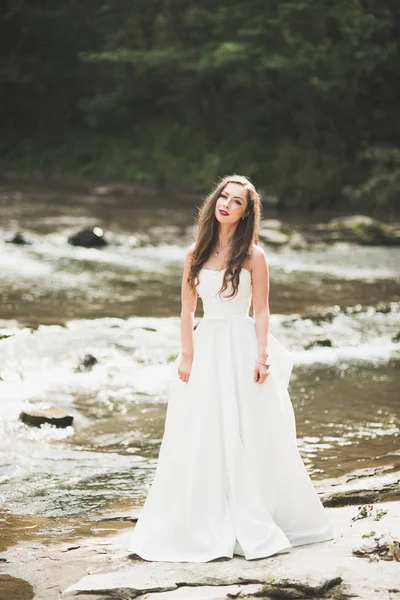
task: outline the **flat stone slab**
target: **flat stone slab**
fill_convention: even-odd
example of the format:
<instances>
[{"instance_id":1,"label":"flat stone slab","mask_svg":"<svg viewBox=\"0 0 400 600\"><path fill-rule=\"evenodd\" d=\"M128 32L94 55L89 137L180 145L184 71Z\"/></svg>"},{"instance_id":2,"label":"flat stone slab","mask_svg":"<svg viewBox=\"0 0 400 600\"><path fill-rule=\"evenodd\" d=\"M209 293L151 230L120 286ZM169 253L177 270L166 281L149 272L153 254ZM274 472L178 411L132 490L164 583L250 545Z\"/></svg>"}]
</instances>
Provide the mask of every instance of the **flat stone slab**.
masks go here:
<instances>
[{"instance_id":1,"label":"flat stone slab","mask_svg":"<svg viewBox=\"0 0 400 600\"><path fill-rule=\"evenodd\" d=\"M263 588L262 584L250 584L246 585L215 586L191 587L185 586L172 591L153 593L137 596L135 600L225 600L228 598L243 598L260 592Z\"/></svg>"},{"instance_id":2,"label":"flat stone slab","mask_svg":"<svg viewBox=\"0 0 400 600\"><path fill-rule=\"evenodd\" d=\"M244 587L239 597L245 597L245 585L265 585L263 597L300 598L312 597L325 598L344 598L351 595L370 600L387 599L392 597L390 590L400 590L400 563L394 560L372 562L367 558L356 557L352 551L366 542L362 535L373 530L378 534L391 534L398 538L400 533L400 501L375 504L373 515L352 522L358 511L356 505L327 509L333 525L335 538L330 541L295 547L268 558L248 561L241 557L213 561L206 563L177 563L144 561L133 554L123 569L86 576L63 591L64 597L97 594L120 600L135 598L142 600L179 600L183 599L218 600L226 587L233 586L233 595L228 591L222 598L236 597L239 585ZM128 531L110 539L109 551L121 554L121 548ZM384 509L388 511L379 521L374 520L375 508ZM262 591L255 592L251 589L249 599L254 592L259 598Z\"/></svg>"},{"instance_id":3,"label":"flat stone slab","mask_svg":"<svg viewBox=\"0 0 400 600\"><path fill-rule=\"evenodd\" d=\"M347 475L342 478L334 480L325 480L324 485L330 487L320 493L320 498L325 507L343 506L366 503L373 504L378 502L396 500L400 497L400 471L389 470L386 472L380 469L362 469L359 473L355 472L351 475Z\"/></svg>"}]
</instances>

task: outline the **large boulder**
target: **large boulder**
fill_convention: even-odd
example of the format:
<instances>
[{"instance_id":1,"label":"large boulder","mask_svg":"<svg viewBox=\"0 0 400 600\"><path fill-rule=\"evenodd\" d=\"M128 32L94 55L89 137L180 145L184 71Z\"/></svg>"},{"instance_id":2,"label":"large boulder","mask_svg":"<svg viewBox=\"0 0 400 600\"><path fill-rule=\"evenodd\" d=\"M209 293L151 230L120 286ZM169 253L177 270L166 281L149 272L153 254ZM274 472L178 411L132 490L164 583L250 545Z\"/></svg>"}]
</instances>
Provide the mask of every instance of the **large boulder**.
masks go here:
<instances>
[{"instance_id":1,"label":"large boulder","mask_svg":"<svg viewBox=\"0 0 400 600\"><path fill-rule=\"evenodd\" d=\"M309 243L302 233L292 229L281 221L277 219L264 219L260 222L259 235L260 241L267 245L276 246L282 246L287 245L296 250L308 249Z\"/></svg>"},{"instance_id":2,"label":"large boulder","mask_svg":"<svg viewBox=\"0 0 400 600\"><path fill-rule=\"evenodd\" d=\"M321 231L326 231L330 233L330 237L332 241L348 241L366 245L396 245L400 244L400 235L398 230L393 226L381 222L368 216L362 215L352 215L350 216L340 217L331 219L328 223L318 225L317 228Z\"/></svg>"},{"instance_id":3,"label":"large boulder","mask_svg":"<svg viewBox=\"0 0 400 600\"><path fill-rule=\"evenodd\" d=\"M273 229L261 229L259 232L259 237L261 241L265 244L275 246L281 246L289 243L289 239L290 239L288 235L280 231Z\"/></svg>"},{"instance_id":4,"label":"large boulder","mask_svg":"<svg viewBox=\"0 0 400 600\"><path fill-rule=\"evenodd\" d=\"M72 245L76 246L91 247L102 247L107 245L107 241L104 237L104 233L102 229L98 227L94 227L93 229L85 229L78 232L68 237L68 242Z\"/></svg>"},{"instance_id":5,"label":"large boulder","mask_svg":"<svg viewBox=\"0 0 400 600\"><path fill-rule=\"evenodd\" d=\"M289 235L283 231L284 227L281 221L277 219L263 219L260 223L259 233L259 237L262 242L268 245L279 246L287 244L289 241Z\"/></svg>"}]
</instances>

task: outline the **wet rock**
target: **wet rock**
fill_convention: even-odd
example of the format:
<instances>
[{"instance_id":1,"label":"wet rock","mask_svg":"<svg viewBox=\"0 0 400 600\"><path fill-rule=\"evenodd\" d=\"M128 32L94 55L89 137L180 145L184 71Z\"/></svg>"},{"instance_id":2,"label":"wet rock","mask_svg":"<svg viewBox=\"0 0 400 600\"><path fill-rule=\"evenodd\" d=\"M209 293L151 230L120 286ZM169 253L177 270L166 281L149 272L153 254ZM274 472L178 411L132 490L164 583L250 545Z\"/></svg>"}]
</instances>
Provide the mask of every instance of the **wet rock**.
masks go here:
<instances>
[{"instance_id":1,"label":"wet rock","mask_svg":"<svg viewBox=\"0 0 400 600\"><path fill-rule=\"evenodd\" d=\"M305 346L305 349L309 349L317 347L332 347L333 345L331 340L327 339L319 339L321 340L316 340L312 342Z\"/></svg>"},{"instance_id":2,"label":"wet rock","mask_svg":"<svg viewBox=\"0 0 400 600\"><path fill-rule=\"evenodd\" d=\"M16 334L0 334L0 340L3 339L5 339L13 336L14 335Z\"/></svg>"},{"instance_id":3,"label":"wet rock","mask_svg":"<svg viewBox=\"0 0 400 600\"><path fill-rule=\"evenodd\" d=\"M400 472L391 472L385 473L380 469L366 469L352 475L336 479L332 484L330 489L320 493L320 497L325 507L340 507L358 504L371 504L388 500L393 500L400 497Z\"/></svg>"},{"instance_id":4,"label":"wet rock","mask_svg":"<svg viewBox=\"0 0 400 600\"><path fill-rule=\"evenodd\" d=\"M290 235L289 246L293 249L298 249L300 250L309 248L309 244L304 236L300 233L296 231Z\"/></svg>"},{"instance_id":5,"label":"wet rock","mask_svg":"<svg viewBox=\"0 0 400 600\"><path fill-rule=\"evenodd\" d=\"M98 363L98 360L91 354L86 354L81 360L77 367L74 370L74 372L86 372L90 371L93 367L94 365Z\"/></svg>"},{"instance_id":6,"label":"wet rock","mask_svg":"<svg viewBox=\"0 0 400 600\"><path fill-rule=\"evenodd\" d=\"M396 245L400 244L400 237L395 227L381 222L365 215L351 215L353 216L342 217L331 219L327 224L319 224L316 228L320 231L330 232L331 241L346 241L353 242L365 245Z\"/></svg>"},{"instance_id":7,"label":"wet rock","mask_svg":"<svg viewBox=\"0 0 400 600\"><path fill-rule=\"evenodd\" d=\"M381 490L348 490L329 494L322 495L321 499L325 507L334 507L352 505L362 503L371 503L378 502L381 496Z\"/></svg>"},{"instance_id":8,"label":"wet rock","mask_svg":"<svg viewBox=\"0 0 400 600\"><path fill-rule=\"evenodd\" d=\"M327 311L323 313L317 314L318 315L305 314L300 317L301 320L310 320L317 325L328 322L330 323L334 320L333 319L337 317L339 310L335 311L336 310L330 310L332 311Z\"/></svg>"},{"instance_id":9,"label":"wet rock","mask_svg":"<svg viewBox=\"0 0 400 600\"><path fill-rule=\"evenodd\" d=\"M397 312L399 309L399 303L395 302L388 303L380 302L375 306L375 311L384 314L388 314L392 312Z\"/></svg>"},{"instance_id":10,"label":"wet rock","mask_svg":"<svg viewBox=\"0 0 400 600\"><path fill-rule=\"evenodd\" d=\"M284 226L282 222L278 219L262 219L260 223L260 229L271 229L276 230L278 231L283 230Z\"/></svg>"},{"instance_id":11,"label":"wet rock","mask_svg":"<svg viewBox=\"0 0 400 600\"><path fill-rule=\"evenodd\" d=\"M304 235L298 231L293 231L286 225L277 219L265 219L260 222L259 238L263 243L275 246L289 245L292 249L306 249L309 247L309 243Z\"/></svg>"},{"instance_id":12,"label":"wet rock","mask_svg":"<svg viewBox=\"0 0 400 600\"><path fill-rule=\"evenodd\" d=\"M392 341L395 342L400 342L400 331L398 332L392 337Z\"/></svg>"},{"instance_id":13,"label":"wet rock","mask_svg":"<svg viewBox=\"0 0 400 600\"><path fill-rule=\"evenodd\" d=\"M13 237L11 240L7 240L8 243L11 243L19 245L31 245L31 242L27 240L22 232L17 232Z\"/></svg>"},{"instance_id":14,"label":"wet rock","mask_svg":"<svg viewBox=\"0 0 400 600\"><path fill-rule=\"evenodd\" d=\"M267 583L260 591L257 595L259 597L270 598L293 599L305 600L309 598L313 598L335 600L349 598L343 585L343 581L341 577L335 577L325 582L321 585L316 585L311 583L293 582L289 580L283 580L276 583Z\"/></svg>"},{"instance_id":15,"label":"wet rock","mask_svg":"<svg viewBox=\"0 0 400 600\"><path fill-rule=\"evenodd\" d=\"M276 246L280 246L284 245L288 243L290 239L288 235L280 231L273 229L260 229L259 233L259 237L262 242L269 245Z\"/></svg>"},{"instance_id":16,"label":"wet rock","mask_svg":"<svg viewBox=\"0 0 400 600\"><path fill-rule=\"evenodd\" d=\"M128 522L132 522L136 523L138 519L138 516L124 515L117 515L113 516L99 518L97 522L110 522L115 521Z\"/></svg>"},{"instance_id":17,"label":"wet rock","mask_svg":"<svg viewBox=\"0 0 400 600\"><path fill-rule=\"evenodd\" d=\"M66 552L78 549L82 546L79 545L75 545L73 546L69 546L66 548L62 550L59 551L61 552Z\"/></svg>"},{"instance_id":18,"label":"wet rock","mask_svg":"<svg viewBox=\"0 0 400 600\"><path fill-rule=\"evenodd\" d=\"M22 411L19 416L19 419L27 425L38 427L45 423L49 423L57 427L64 428L72 425L73 417L58 407L52 406L45 409L34 409L27 411Z\"/></svg>"},{"instance_id":19,"label":"wet rock","mask_svg":"<svg viewBox=\"0 0 400 600\"><path fill-rule=\"evenodd\" d=\"M85 229L70 236L69 235L68 242L72 245L76 246L91 247L102 247L107 245L107 241L105 240L103 230L97 227L92 228L94 229Z\"/></svg>"}]
</instances>

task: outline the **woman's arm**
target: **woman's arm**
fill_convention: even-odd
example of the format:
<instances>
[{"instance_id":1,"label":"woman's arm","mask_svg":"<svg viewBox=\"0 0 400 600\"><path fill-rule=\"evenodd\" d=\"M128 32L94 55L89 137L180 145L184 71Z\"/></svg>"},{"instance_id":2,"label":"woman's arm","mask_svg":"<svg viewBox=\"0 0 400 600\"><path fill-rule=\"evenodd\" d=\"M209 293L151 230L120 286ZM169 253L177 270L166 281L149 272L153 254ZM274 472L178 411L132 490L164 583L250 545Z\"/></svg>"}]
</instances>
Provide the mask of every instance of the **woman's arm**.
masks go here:
<instances>
[{"instance_id":1,"label":"woman's arm","mask_svg":"<svg viewBox=\"0 0 400 600\"><path fill-rule=\"evenodd\" d=\"M269 270L264 251L258 246L254 246L251 259L252 273L252 293L253 311L255 322L258 346L258 353L257 360L266 362L268 354L268 336L270 321L269 298Z\"/></svg>"},{"instance_id":2,"label":"woman's arm","mask_svg":"<svg viewBox=\"0 0 400 600\"><path fill-rule=\"evenodd\" d=\"M195 245L193 243L187 252L184 264L181 289L181 333L182 355L181 363L178 370L181 380L187 382L190 374L191 365L193 358L193 337L194 317L196 309L198 295L196 291L191 289L187 281L190 269L192 251Z\"/></svg>"}]
</instances>

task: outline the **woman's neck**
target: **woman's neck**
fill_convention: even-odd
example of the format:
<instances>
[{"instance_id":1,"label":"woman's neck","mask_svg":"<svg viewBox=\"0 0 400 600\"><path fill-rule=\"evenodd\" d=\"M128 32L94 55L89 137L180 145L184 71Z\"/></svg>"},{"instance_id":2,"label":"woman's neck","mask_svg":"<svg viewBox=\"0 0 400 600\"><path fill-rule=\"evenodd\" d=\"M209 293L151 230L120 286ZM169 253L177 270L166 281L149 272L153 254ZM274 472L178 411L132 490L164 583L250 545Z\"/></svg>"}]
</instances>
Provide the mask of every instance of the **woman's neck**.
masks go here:
<instances>
[{"instance_id":1,"label":"woman's neck","mask_svg":"<svg viewBox=\"0 0 400 600\"><path fill-rule=\"evenodd\" d=\"M236 228L237 227L229 227L220 225L220 226L217 238L217 247L227 246L227 245L232 243L233 241L234 235Z\"/></svg>"}]
</instances>

